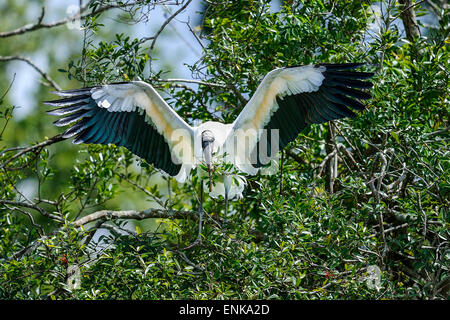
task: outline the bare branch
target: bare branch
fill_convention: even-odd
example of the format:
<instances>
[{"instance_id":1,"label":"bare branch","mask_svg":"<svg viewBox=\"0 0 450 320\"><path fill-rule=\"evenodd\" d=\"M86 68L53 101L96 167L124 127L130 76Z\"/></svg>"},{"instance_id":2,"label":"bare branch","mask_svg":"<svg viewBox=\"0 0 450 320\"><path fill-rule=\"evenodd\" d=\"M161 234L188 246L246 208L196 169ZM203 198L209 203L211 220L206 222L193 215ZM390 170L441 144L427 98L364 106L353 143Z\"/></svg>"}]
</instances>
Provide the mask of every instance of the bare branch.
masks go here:
<instances>
[{"instance_id":1,"label":"bare branch","mask_svg":"<svg viewBox=\"0 0 450 320\"><path fill-rule=\"evenodd\" d=\"M35 145L28 147L24 148L24 149L13 156L0 165L0 169L6 168L7 163L8 164L19 157L29 152L33 152L46 146L65 140L66 139L62 138L61 134L59 134L49 139Z\"/></svg>"},{"instance_id":2,"label":"bare branch","mask_svg":"<svg viewBox=\"0 0 450 320\"><path fill-rule=\"evenodd\" d=\"M157 197L149 191L140 185L133 181L123 174L118 173L119 177L123 179L135 187L139 189L149 196L150 197L162 207L164 208L165 206L165 204Z\"/></svg>"},{"instance_id":3,"label":"bare branch","mask_svg":"<svg viewBox=\"0 0 450 320\"><path fill-rule=\"evenodd\" d=\"M136 232L131 230L120 227L110 224L103 223L102 225L97 228L101 228L109 230L114 236L118 237L124 234L125 233L134 237L137 237L138 235Z\"/></svg>"},{"instance_id":4,"label":"bare branch","mask_svg":"<svg viewBox=\"0 0 450 320\"><path fill-rule=\"evenodd\" d=\"M154 79L154 81L165 82L178 82L191 83L208 86L212 87L227 88L227 86L223 84L212 83L208 82L190 79Z\"/></svg>"},{"instance_id":5,"label":"bare branch","mask_svg":"<svg viewBox=\"0 0 450 320\"><path fill-rule=\"evenodd\" d=\"M4 32L0 32L0 38L4 38L22 34L46 28L51 28L66 24L76 19L82 19L86 18L90 16L96 15L105 11L116 8L124 8L133 6L139 3L141 1L135 1L130 3L122 4L115 4L107 5L100 7L93 11L83 14L89 7L91 0L81 7L79 11L71 16L51 23L42 23L44 17L45 11L43 7L41 13L41 14L36 23L31 24L18 28L14 30Z\"/></svg>"},{"instance_id":6,"label":"bare branch","mask_svg":"<svg viewBox=\"0 0 450 320\"><path fill-rule=\"evenodd\" d=\"M39 73L40 73L43 78L54 88L58 91L61 91L61 89L57 83L45 72L41 69L30 59L25 57L19 56L0 56L0 61L10 61L17 60L25 62L32 67Z\"/></svg>"},{"instance_id":7,"label":"bare branch","mask_svg":"<svg viewBox=\"0 0 450 320\"><path fill-rule=\"evenodd\" d=\"M436 135L439 135L445 133L450 130L450 127L446 127L446 128L440 130L425 134L426 137L432 137Z\"/></svg>"},{"instance_id":8,"label":"bare branch","mask_svg":"<svg viewBox=\"0 0 450 320\"><path fill-rule=\"evenodd\" d=\"M401 186L401 182L402 182L406 179L407 175L407 172L406 165L407 164L403 163L403 168L401 176L398 179L387 186L386 185L386 189L388 192L393 190L393 189L399 185Z\"/></svg>"},{"instance_id":9,"label":"bare branch","mask_svg":"<svg viewBox=\"0 0 450 320\"><path fill-rule=\"evenodd\" d=\"M0 199L0 204L15 206L20 207L25 207L31 209L33 209L37 211L44 216L60 222L64 222L62 218L58 216L48 212L35 204L31 203L21 202L8 200Z\"/></svg>"},{"instance_id":10,"label":"bare branch","mask_svg":"<svg viewBox=\"0 0 450 320\"><path fill-rule=\"evenodd\" d=\"M409 223L403 223L403 224L392 227L384 230L383 233L386 234L400 229L405 228L409 226ZM369 236L370 238L381 234L381 232L377 232Z\"/></svg>"},{"instance_id":11,"label":"bare branch","mask_svg":"<svg viewBox=\"0 0 450 320\"><path fill-rule=\"evenodd\" d=\"M244 106L245 106L248 101L247 100L241 93L234 83L233 83L230 81L228 81L227 84L228 88L234 93L241 103L243 107ZM215 65L215 66L220 75L226 79L228 79L228 75L227 77L224 72L220 66L215 62L212 63Z\"/></svg>"},{"instance_id":12,"label":"bare branch","mask_svg":"<svg viewBox=\"0 0 450 320\"><path fill-rule=\"evenodd\" d=\"M319 178L321 175L326 164L332 157L336 155L337 151L335 148L334 150L325 157L319 166L314 169L317 169L318 167L319 171L316 176L316 178Z\"/></svg>"},{"instance_id":13,"label":"bare branch","mask_svg":"<svg viewBox=\"0 0 450 320\"><path fill-rule=\"evenodd\" d=\"M33 216L28 212L18 207L11 207L7 205L5 205L9 210L13 211L17 211L22 213L27 216L33 226L39 229L39 233L41 237L44 233L44 230L42 226L35 223Z\"/></svg>"},{"instance_id":14,"label":"bare branch","mask_svg":"<svg viewBox=\"0 0 450 320\"><path fill-rule=\"evenodd\" d=\"M299 154L295 153L293 149L287 149L286 152L286 154L296 161L299 164L305 164L306 162L306 160L302 158Z\"/></svg>"},{"instance_id":15,"label":"bare branch","mask_svg":"<svg viewBox=\"0 0 450 320\"><path fill-rule=\"evenodd\" d=\"M162 32L169 23L180 13L190 4L192 0L188 0L184 5L167 19L162 25L155 35L149 49L150 52L150 54L153 49L155 45L157 39Z\"/></svg>"},{"instance_id":16,"label":"bare branch","mask_svg":"<svg viewBox=\"0 0 450 320\"><path fill-rule=\"evenodd\" d=\"M202 48L203 49L205 49L204 45L201 41L199 37L196 33L192 28L189 23L190 22L186 22L186 24L188 28L196 40Z\"/></svg>"},{"instance_id":17,"label":"bare branch","mask_svg":"<svg viewBox=\"0 0 450 320\"><path fill-rule=\"evenodd\" d=\"M185 219L188 217L194 220L198 219L197 213L190 211L175 211L150 208L150 209L139 211L132 210L120 211L102 210L91 214L81 218L70 224L76 227L80 227L90 222L98 221L94 228L105 228L111 231L118 231L114 226L103 224L108 218L125 219L134 219L139 220L151 218L178 219ZM63 230L66 226L62 226L48 234L41 237L8 258L8 260L12 260L19 259L31 252L41 245L43 240L47 239L51 236ZM20 206L20 203L9 201L0 200L0 204L3 201L10 205L16 205ZM92 238L93 234L89 233L88 239ZM35 209L37 208L31 207Z\"/></svg>"},{"instance_id":18,"label":"bare branch","mask_svg":"<svg viewBox=\"0 0 450 320\"><path fill-rule=\"evenodd\" d=\"M74 222L74 225L78 227L94 221L102 219L103 220L114 218L119 219L133 219L140 220L152 218L175 219L185 219L188 217L194 220L198 218L197 213L190 211L174 211L170 210L150 208L142 211L130 210L120 211L104 210L98 211L83 217Z\"/></svg>"},{"instance_id":19,"label":"bare branch","mask_svg":"<svg viewBox=\"0 0 450 320\"><path fill-rule=\"evenodd\" d=\"M337 145L337 149L338 151L341 150L343 151L351 161L354 167L360 170L360 166L359 165L353 157L349 150L341 143L338 143Z\"/></svg>"}]
</instances>

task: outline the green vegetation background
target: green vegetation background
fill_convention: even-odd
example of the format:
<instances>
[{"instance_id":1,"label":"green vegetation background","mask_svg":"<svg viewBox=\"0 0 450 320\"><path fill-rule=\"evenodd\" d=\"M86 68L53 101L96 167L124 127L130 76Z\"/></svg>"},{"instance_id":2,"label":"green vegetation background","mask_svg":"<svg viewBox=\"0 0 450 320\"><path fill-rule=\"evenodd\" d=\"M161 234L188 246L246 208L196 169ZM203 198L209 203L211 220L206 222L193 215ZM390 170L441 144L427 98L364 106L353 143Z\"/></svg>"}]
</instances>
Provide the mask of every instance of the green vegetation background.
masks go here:
<instances>
[{"instance_id":1,"label":"green vegetation background","mask_svg":"<svg viewBox=\"0 0 450 320\"><path fill-rule=\"evenodd\" d=\"M374 86L367 110L354 119L338 121L331 125L315 125L301 134L282 154L279 175L250 177L243 199L231 202L229 215L225 218L223 201L204 199L206 215L202 243L187 249L196 239L199 183L197 177L182 185L164 176L123 149L112 146L75 146L68 141L52 143L15 157L22 146L31 146L51 138L62 131L51 124L54 119L46 114L41 101L52 99L52 88L44 78L32 98L38 105L24 119L11 118L13 106L10 98L15 86L5 79L7 63L0 60L0 139L0 299L416 299L447 299L449 290L449 155L448 144L449 12L426 4L414 6L419 22L425 14L433 16L434 23L421 26L421 37L409 37L401 26L404 7L396 1L382 1L382 12L377 15L372 1L288 1L271 11L269 1L219 1L204 7L203 22L189 21L192 32L203 39L203 56L196 64L188 66L194 79L210 84L196 84L158 81L167 77L172 65L158 49L158 40L150 50L152 40L135 39L130 30L106 16L136 24L150 16L145 3L119 11L105 11L83 19L84 38L63 27L45 28L10 37L0 38L0 56L30 56L37 52L46 56L48 75L63 89L115 81L126 81L140 77L157 87L181 116L193 123L194 119L230 122L236 117L265 74L276 67L328 62L367 62L364 70L375 71ZM30 23L27 15L29 3L9 0L1 5L2 32ZM73 223L82 217L101 210L141 212L148 208L161 208L152 220L118 219L111 215L80 227ZM73 265L80 269L81 284L72 290L67 284L73 276L66 271ZM30 181L37 186L33 199L24 199L21 186ZM367 281L369 266L377 266L381 272L380 284ZM90 11L118 2L91 0ZM62 62L57 53L63 46L68 53ZM171 31L164 31L159 37L172 37ZM162 61L155 69L154 58ZM182 6L170 8L173 14Z\"/></svg>"}]
</instances>

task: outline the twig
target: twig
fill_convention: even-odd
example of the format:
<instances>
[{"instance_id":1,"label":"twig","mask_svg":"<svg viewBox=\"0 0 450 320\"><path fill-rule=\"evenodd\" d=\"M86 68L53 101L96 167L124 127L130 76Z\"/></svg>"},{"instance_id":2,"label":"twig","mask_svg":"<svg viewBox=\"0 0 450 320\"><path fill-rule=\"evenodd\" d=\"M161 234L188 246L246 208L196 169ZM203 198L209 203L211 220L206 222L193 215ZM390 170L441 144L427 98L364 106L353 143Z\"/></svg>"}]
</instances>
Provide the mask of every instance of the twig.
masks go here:
<instances>
[{"instance_id":1,"label":"twig","mask_svg":"<svg viewBox=\"0 0 450 320\"><path fill-rule=\"evenodd\" d=\"M408 223L403 223L403 224L389 228L384 230L384 234L386 234L394 231L400 229L407 227L410 224ZM371 238L381 234L381 232L377 232L369 236L369 238Z\"/></svg>"},{"instance_id":2,"label":"twig","mask_svg":"<svg viewBox=\"0 0 450 320\"><path fill-rule=\"evenodd\" d=\"M0 98L0 103L1 103L6 95L7 95L11 88L15 80L16 74L17 73L14 73L13 78L11 82L6 90Z\"/></svg>"},{"instance_id":3,"label":"twig","mask_svg":"<svg viewBox=\"0 0 450 320\"><path fill-rule=\"evenodd\" d=\"M427 0L422 0L418 2L410 4L411 0L399 0L400 4L404 6L407 5L409 6L403 9L400 13L393 17L392 17L391 21L393 21L400 17L403 14L409 10L417 6L426 1Z\"/></svg>"},{"instance_id":4,"label":"twig","mask_svg":"<svg viewBox=\"0 0 450 320\"><path fill-rule=\"evenodd\" d=\"M341 143L338 143L337 145L337 149L338 151L341 150L344 152L351 161L354 167L360 170L360 166L359 165L353 157L349 150Z\"/></svg>"},{"instance_id":5,"label":"twig","mask_svg":"<svg viewBox=\"0 0 450 320\"><path fill-rule=\"evenodd\" d=\"M13 78L5 92L4 92L0 98L0 104L4 103L3 102L3 100L10 90L15 80L16 74L17 73L14 73ZM8 116L6 110L4 116L5 120L5 124L4 124L2 129L0 132L0 140L11 118L11 114L9 115ZM12 110L14 110L14 106L10 109L9 109L12 114ZM0 154L1 155L3 154L3 150Z\"/></svg>"},{"instance_id":6,"label":"twig","mask_svg":"<svg viewBox=\"0 0 450 320\"><path fill-rule=\"evenodd\" d=\"M407 175L407 172L406 163L403 163L402 166L403 166L402 171L402 173L398 179L390 184L386 186L387 193L388 192L392 190L402 182L406 179Z\"/></svg>"},{"instance_id":7,"label":"twig","mask_svg":"<svg viewBox=\"0 0 450 320\"><path fill-rule=\"evenodd\" d=\"M18 207L11 207L7 205L5 205L9 210L14 211L18 211L26 215L29 219L32 225L40 230L39 235L42 236L44 235L44 230L42 226L35 223L33 216L28 212Z\"/></svg>"},{"instance_id":8,"label":"twig","mask_svg":"<svg viewBox=\"0 0 450 320\"><path fill-rule=\"evenodd\" d=\"M202 48L203 50L205 49L204 45L201 41L197 34L196 33L192 28L189 23L190 22L186 22L186 24L188 27L190 31L193 35L199 44Z\"/></svg>"},{"instance_id":9,"label":"twig","mask_svg":"<svg viewBox=\"0 0 450 320\"><path fill-rule=\"evenodd\" d=\"M440 130L425 134L425 137L434 137L432 136L439 135L445 133L450 130L450 127L446 127L446 128Z\"/></svg>"},{"instance_id":10,"label":"twig","mask_svg":"<svg viewBox=\"0 0 450 320\"><path fill-rule=\"evenodd\" d=\"M64 222L64 220L60 217L51 213L50 213L33 203L28 203L15 201L0 199L0 204L15 206L20 207L24 207L36 210L37 211L44 216L50 218L59 222Z\"/></svg>"},{"instance_id":11,"label":"twig","mask_svg":"<svg viewBox=\"0 0 450 320\"><path fill-rule=\"evenodd\" d=\"M189 260L184 252L177 250L171 250L176 253L187 263L193 267L203 272L205 271L205 269L196 264Z\"/></svg>"},{"instance_id":12,"label":"twig","mask_svg":"<svg viewBox=\"0 0 450 320\"><path fill-rule=\"evenodd\" d=\"M230 90L234 93L243 106L245 106L246 105L248 101L247 100L241 93L234 83L227 81L227 85ZM223 71L219 65L215 62L213 62L213 63L220 75L226 79L228 79L228 78Z\"/></svg>"},{"instance_id":13,"label":"twig","mask_svg":"<svg viewBox=\"0 0 450 320\"><path fill-rule=\"evenodd\" d=\"M296 161L299 164L304 164L307 162L302 158L298 155L298 154L293 151L293 149L287 149L286 152L286 154Z\"/></svg>"},{"instance_id":14,"label":"twig","mask_svg":"<svg viewBox=\"0 0 450 320\"><path fill-rule=\"evenodd\" d=\"M156 43L156 41L159 36L168 24L181 12L190 4L192 0L188 0L185 4L167 19L162 25L153 38L153 40L150 46L149 53L151 53Z\"/></svg>"},{"instance_id":15,"label":"twig","mask_svg":"<svg viewBox=\"0 0 450 320\"><path fill-rule=\"evenodd\" d=\"M190 83L208 86L212 87L227 88L227 86L226 85L208 82L190 79L155 79L152 81L165 82L179 82Z\"/></svg>"},{"instance_id":16,"label":"twig","mask_svg":"<svg viewBox=\"0 0 450 320\"><path fill-rule=\"evenodd\" d=\"M135 182L130 179L123 174L120 174L119 172L118 176L126 181L135 187L139 189L149 196L150 197L162 207L164 208L166 207L164 203L157 197L149 191Z\"/></svg>"},{"instance_id":17,"label":"twig","mask_svg":"<svg viewBox=\"0 0 450 320\"><path fill-rule=\"evenodd\" d=\"M118 8L124 8L132 6L139 4L140 1L136 1L131 3L123 4L119 4L107 5L99 8L93 11L83 14L88 8L92 1L90 1L80 8L79 12L78 12L71 16L51 23L42 23L44 17L45 11L43 6L41 14L36 23L26 25L22 27L18 28L14 30L4 32L0 32L0 38L4 38L22 34L34 31L45 28L51 28L66 24L76 19L83 19L90 16L98 14L111 9Z\"/></svg>"},{"instance_id":18,"label":"twig","mask_svg":"<svg viewBox=\"0 0 450 320\"><path fill-rule=\"evenodd\" d=\"M21 156L27 153L44 147L64 140L66 139L62 138L61 134L59 134L49 139L35 145L25 148L20 152L19 152L12 157L10 158L0 165L0 169L1 169L5 168L7 164Z\"/></svg>"},{"instance_id":19,"label":"twig","mask_svg":"<svg viewBox=\"0 0 450 320\"><path fill-rule=\"evenodd\" d=\"M62 91L59 85L45 72L36 65L33 61L28 58L20 56L0 56L0 61L10 61L17 60L25 62L32 67L54 88L58 91Z\"/></svg>"},{"instance_id":20,"label":"twig","mask_svg":"<svg viewBox=\"0 0 450 320\"><path fill-rule=\"evenodd\" d=\"M319 171L316 176L316 178L320 177L322 173L325 166L329 159L336 155L337 151L335 148L334 150L325 157L319 166L314 169L317 169L318 167Z\"/></svg>"}]
</instances>

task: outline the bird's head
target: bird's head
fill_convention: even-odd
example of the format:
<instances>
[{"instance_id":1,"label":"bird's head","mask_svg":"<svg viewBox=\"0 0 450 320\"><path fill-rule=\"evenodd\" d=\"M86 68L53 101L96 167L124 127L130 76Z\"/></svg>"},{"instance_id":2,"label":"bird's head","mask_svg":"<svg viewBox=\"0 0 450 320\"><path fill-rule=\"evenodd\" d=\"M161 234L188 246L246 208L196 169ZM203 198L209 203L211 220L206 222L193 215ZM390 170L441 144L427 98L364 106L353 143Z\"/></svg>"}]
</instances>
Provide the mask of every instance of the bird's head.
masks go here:
<instances>
[{"instance_id":1,"label":"bird's head","mask_svg":"<svg viewBox=\"0 0 450 320\"><path fill-rule=\"evenodd\" d=\"M211 143L215 141L214 135L213 135L212 131L208 130L204 130L201 135L202 143L202 148L204 151L206 147L210 146Z\"/></svg>"},{"instance_id":2,"label":"bird's head","mask_svg":"<svg viewBox=\"0 0 450 320\"><path fill-rule=\"evenodd\" d=\"M202 132L201 137L203 156L205 163L208 169L210 192L212 189L212 184L211 169L212 157L213 147L213 143L215 140L213 133L209 130L206 130Z\"/></svg>"}]
</instances>

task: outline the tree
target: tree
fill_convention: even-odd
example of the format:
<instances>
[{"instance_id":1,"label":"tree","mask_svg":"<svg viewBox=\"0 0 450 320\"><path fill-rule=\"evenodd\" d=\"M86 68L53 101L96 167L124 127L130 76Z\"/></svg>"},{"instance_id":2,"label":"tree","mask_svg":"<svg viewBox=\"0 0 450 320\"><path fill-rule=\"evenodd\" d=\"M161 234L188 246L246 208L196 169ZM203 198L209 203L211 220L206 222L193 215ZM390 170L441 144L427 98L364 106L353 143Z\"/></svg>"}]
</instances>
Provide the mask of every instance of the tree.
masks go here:
<instances>
[{"instance_id":1,"label":"tree","mask_svg":"<svg viewBox=\"0 0 450 320\"><path fill-rule=\"evenodd\" d=\"M96 145L73 147L49 124L50 116L37 121L35 116L17 122L11 116L10 87L2 88L0 144L0 249L0 298L7 299L170 299L176 298L309 299L447 298L449 286L448 265L448 224L449 174L448 151L448 53L449 13L439 8L439 1L418 2L398 1L286 1L277 6L266 0L206 1L201 22L185 21L184 26L203 49L202 58L189 66L193 79L168 79L166 73L171 65L157 65L154 58L164 31L194 1L121 1L91 0L81 6L80 14L84 30L81 53L61 65L51 65L51 74L44 72L29 58L13 55L21 49L14 47L0 61L21 60L38 71L46 85L58 91L69 79L72 87L143 78L166 95L168 102L186 119L233 121L264 74L276 67L327 62L367 62L366 69L376 71L369 108L355 118L309 128L283 151L278 175L249 177L244 198L230 203L228 216L224 216L224 202L204 198L202 204L206 214L201 243L194 243L197 234L199 201L199 180L194 174L190 183L179 184L122 148ZM113 22L103 18L118 9L130 24L138 24L150 17L155 7L171 5L166 20L152 36L136 38L121 33L105 34ZM0 33L1 53L7 52L7 45L39 33L43 39L58 26L72 22L71 17L51 23L43 23L44 9L37 22ZM31 199L24 195L20 185L29 178L37 180L37 195ZM46 88L35 97L41 101L52 98ZM426 13L435 24L422 25L421 18ZM18 127L26 134L14 139ZM33 115L43 116L42 108Z\"/></svg>"}]
</instances>

